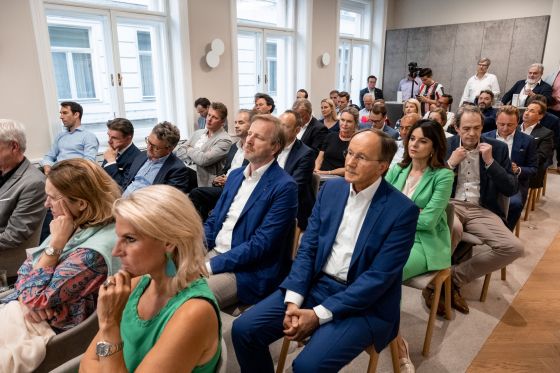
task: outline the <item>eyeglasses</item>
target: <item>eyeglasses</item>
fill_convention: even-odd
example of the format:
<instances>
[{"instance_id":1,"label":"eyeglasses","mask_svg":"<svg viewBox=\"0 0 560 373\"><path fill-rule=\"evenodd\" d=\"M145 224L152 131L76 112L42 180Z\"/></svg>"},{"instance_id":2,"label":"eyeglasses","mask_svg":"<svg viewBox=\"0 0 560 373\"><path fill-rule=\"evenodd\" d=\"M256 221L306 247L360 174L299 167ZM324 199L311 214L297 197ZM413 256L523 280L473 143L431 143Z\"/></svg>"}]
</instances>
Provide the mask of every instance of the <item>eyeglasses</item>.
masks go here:
<instances>
[{"instance_id":1,"label":"eyeglasses","mask_svg":"<svg viewBox=\"0 0 560 373\"><path fill-rule=\"evenodd\" d=\"M486 67L486 68L490 66L487 64L478 64L478 66L482 67Z\"/></svg>"},{"instance_id":2,"label":"eyeglasses","mask_svg":"<svg viewBox=\"0 0 560 373\"><path fill-rule=\"evenodd\" d=\"M385 121L384 119L376 120L372 120L370 119L369 121L374 124L378 124L377 125L384 123Z\"/></svg>"},{"instance_id":3,"label":"eyeglasses","mask_svg":"<svg viewBox=\"0 0 560 373\"><path fill-rule=\"evenodd\" d=\"M380 162L384 160L376 159L371 160L366 158L363 154L359 153L357 153L357 154L350 150L345 150L344 152L343 150L343 155L346 159L348 157L356 159L356 161L361 162L372 162L376 161Z\"/></svg>"},{"instance_id":4,"label":"eyeglasses","mask_svg":"<svg viewBox=\"0 0 560 373\"><path fill-rule=\"evenodd\" d=\"M160 147L155 145L149 141L149 137L145 137L145 141L147 145L147 146L151 147L154 151L159 151L164 150L169 148L169 146Z\"/></svg>"}]
</instances>

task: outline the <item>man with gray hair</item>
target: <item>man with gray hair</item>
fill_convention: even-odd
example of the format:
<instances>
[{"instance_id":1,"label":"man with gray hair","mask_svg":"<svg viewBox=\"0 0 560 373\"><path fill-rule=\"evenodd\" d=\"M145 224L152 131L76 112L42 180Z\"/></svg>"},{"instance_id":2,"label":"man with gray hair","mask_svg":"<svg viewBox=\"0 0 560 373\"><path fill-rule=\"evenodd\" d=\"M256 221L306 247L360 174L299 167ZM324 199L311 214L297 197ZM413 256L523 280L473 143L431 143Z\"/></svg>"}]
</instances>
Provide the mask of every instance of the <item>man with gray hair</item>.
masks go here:
<instances>
[{"instance_id":1,"label":"man with gray hair","mask_svg":"<svg viewBox=\"0 0 560 373\"><path fill-rule=\"evenodd\" d=\"M26 138L23 125L11 119L0 119L0 267L7 269L9 278L15 278L18 269L26 258L25 249L36 246L39 242L39 236L41 227L46 211L44 204L46 198L45 191L45 177L24 155L26 148Z\"/></svg>"},{"instance_id":2,"label":"man with gray hair","mask_svg":"<svg viewBox=\"0 0 560 373\"><path fill-rule=\"evenodd\" d=\"M138 189L151 185L160 184L171 185L186 193L197 186L196 176L196 172L189 168L176 156L172 152L179 141L180 137L179 129L174 125L169 122L165 121L156 125L145 139L147 146L147 151L139 154L135 159L130 168L129 172L123 179L121 186L123 191L123 195L127 195Z\"/></svg>"},{"instance_id":3,"label":"man with gray hair","mask_svg":"<svg viewBox=\"0 0 560 373\"><path fill-rule=\"evenodd\" d=\"M296 112L300 115L303 124L301 129L298 133L296 137L313 150L316 156L317 156L329 131L322 123L312 116L312 105L310 101L306 99L298 99L293 103L292 110Z\"/></svg>"},{"instance_id":4,"label":"man with gray hair","mask_svg":"<svg viewBox=\"0 0 560 373\"><path fill-rule=\"evenodd\" d=\"M536 94L540 94L546 97L548 105L552 104L552 88L549 84L542 80L542 76L544 71L544 66L540 63L533 63L529 68L526 80L518 80L509 91L503 96L501 100L503 104L509 104L512 100L514 93L519 95L517 106L525 106L525 102L527 98Z\"/></svg>"},{"instance_id":5,"label":"man with gray hair","mask_svg":"<svg viewBox=\"0 0 560 373\"><path fill-rule=\"evenodd\" d=\"M492 91L493 95L496 96L500 94L500 87L496 75L488 73L488 70L491 63L490 58L480 58L477 67L476 74L469 78L465 86L463 94L460 101L459 106L465 101L474 103L477 96L484 90L488 90Z\"/></svg>"}]
</instances>

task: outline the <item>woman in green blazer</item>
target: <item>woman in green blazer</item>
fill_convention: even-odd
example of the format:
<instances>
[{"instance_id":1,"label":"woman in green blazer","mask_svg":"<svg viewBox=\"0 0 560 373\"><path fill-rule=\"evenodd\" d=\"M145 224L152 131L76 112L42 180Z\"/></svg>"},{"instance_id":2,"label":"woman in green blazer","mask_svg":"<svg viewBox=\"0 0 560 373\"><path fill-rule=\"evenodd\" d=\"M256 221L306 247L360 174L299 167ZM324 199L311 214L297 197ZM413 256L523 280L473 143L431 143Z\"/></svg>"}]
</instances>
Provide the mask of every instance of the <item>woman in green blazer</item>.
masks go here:
<instances>
[{"instance_id":1,"label":"woman in green blazer","mask_svg":"<svg viewBox=\"0 0 560 373\"><path fill-rule=\"evenodd\" d=\"M446 210L451 194L454 177L453 172L446 166L445 159L447 142L441 125L431 120L421 120L411 128L408 139L404 139L405 145L405 152L402 162L393 166L384 178L390 183L410 198L420 209L420 215L418 220L415 241L408 260L403 270L403 281L429 271L446 268L451 265L451 241L449 229L447 222ZM414 372L414 368L408 355L408 346L399 334L398 338L401 372Z\"/></svg>"}]
</instances>

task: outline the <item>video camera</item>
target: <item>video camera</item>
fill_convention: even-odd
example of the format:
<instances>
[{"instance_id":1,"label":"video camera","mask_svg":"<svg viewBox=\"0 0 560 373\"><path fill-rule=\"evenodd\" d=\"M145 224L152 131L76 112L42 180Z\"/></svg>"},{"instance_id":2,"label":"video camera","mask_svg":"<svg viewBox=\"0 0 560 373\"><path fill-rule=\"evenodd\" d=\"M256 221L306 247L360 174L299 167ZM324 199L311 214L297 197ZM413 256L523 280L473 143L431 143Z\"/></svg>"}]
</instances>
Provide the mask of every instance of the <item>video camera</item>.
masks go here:
<instances>
[{"instance_id":1,"label":"video camera","mask_svg":"<svg viewBox=\"0 0 560 373\"><path fill-rule=\"evenodd\" d=\"M423 68L419 67L418 66L417 62L410 62L408 65L409 76L413 78L417 77L418 72Z\"/></svg>"}]
</instances>

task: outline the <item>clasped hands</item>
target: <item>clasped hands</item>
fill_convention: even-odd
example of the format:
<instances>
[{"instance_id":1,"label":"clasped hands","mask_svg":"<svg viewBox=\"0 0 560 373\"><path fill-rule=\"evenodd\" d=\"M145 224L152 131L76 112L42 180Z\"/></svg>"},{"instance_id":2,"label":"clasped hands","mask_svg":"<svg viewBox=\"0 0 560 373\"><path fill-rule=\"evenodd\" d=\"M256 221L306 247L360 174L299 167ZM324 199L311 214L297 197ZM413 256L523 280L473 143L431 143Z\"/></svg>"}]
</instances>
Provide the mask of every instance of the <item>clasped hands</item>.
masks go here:
<instances>
[{"instance_id":1,"label":"clasped hands","mask_svg":"<svg viewBox=\"0 0 560 373\"><path fill-rule=\"evenodd\" d=\"M288 303L287 306L283 323L284 329L283 331L288 340L301 342L311 335L320 325L319 320L313 309L302 309L293 303Z\"/></svg>"}]
</instances>

